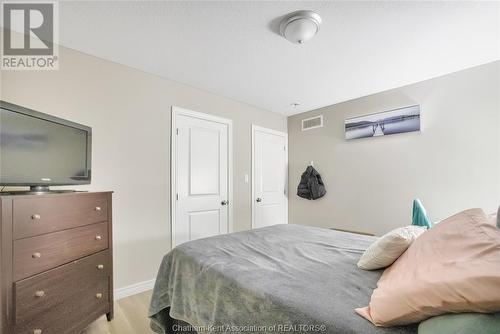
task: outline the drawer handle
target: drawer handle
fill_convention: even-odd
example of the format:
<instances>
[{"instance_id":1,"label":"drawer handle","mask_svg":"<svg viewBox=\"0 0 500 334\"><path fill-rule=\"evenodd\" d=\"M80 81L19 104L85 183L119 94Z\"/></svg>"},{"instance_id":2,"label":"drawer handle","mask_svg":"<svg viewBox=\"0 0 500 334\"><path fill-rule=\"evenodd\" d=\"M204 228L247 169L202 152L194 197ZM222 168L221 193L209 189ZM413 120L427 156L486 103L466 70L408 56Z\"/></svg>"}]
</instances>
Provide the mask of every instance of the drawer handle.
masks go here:
<instances>
[{"instance_id":1,"label":"drawer handle","mask_svg":"<svg viewBox=\"0 0 500 334\"><path fill-rule=\"evenodd\" d=\"M104 265L102 264L98 264L97 267L98 270L103 270L104 269Z\"/></svg>"},{"instance_id":2,"label":"drawer handle","mask_svg":"<svg viewBox=\"0 0 500 334\"><path fill-rule=\"evenodd\" d=\"M42 330L40 329L35 329L33 332L33 334L42 334Z\"/></svg>"},{"instance_id":3,"label":"drawer handle","mask_svg":"<svg viewBox=\"0 0 500 334\"><path fill-rule=\"evenodd\" d=\"M38 291L36 291L35 294L36 297L40 298L45 296L45 292L42 290Z\"/></svg>"},{"instance_id":4,"label":"drawer handle","mask_svg":"<svg viewBox=\"0 0 500 334\"><path fill-rule=\"evenodd\" d=\"M41 253L37 252L35 253L33 253L32 256L33 259L40 258L41 257Z\"/></svg>"},{"instance_id":5,"label":"drawer handle","mask_svg":"<svg viewBox=\"0 0 500 334\"><path fill-rule=\"evenodd\" d=\"M100 241L98 240L102 240L102 237L99 235L98 234L95 238L95 240Z\"/></svg>"},{"instance_id":6,"label":"drawer handle","mask_svg":"<svg viewBox=\"0 0 500 334\"><path fill-rule=\"evenodd\" d=\"M101 207L97 206L96 208L95 206L95 211L101 211Z\"/></svg>"},{"instance_id":7,"label":"drawer handle","mask_svg":"<svg viewBox=\"0 0 500 334\"><path fill-rule=\"evenodd\" d=\"M41 218L42 217L38 214L35 214L31 216L31 219L34 220L40 220Z\"/></svg>"},{"instance_id":8,"label":"drawer handle","mask_svg":"<svg viewBox=\"0 0 500 334\"><path fill-rule=\"evenodd\" d=\"M96 296L97 299L101 299L103 296L103 294L101 293L97 293Z\"/></svg>"}]
</instances>

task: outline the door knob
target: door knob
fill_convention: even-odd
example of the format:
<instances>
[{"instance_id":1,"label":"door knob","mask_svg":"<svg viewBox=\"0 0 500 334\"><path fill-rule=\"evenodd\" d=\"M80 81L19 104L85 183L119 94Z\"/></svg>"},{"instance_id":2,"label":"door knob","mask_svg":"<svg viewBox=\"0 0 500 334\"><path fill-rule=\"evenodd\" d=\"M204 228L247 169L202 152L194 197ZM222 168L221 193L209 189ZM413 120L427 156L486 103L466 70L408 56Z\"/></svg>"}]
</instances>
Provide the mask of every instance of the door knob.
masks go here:
<instances>
[{"instance_id":1,"label":"door knob","mask_svg":"<svg viewBox=\"0 0 500 334\"><path fill-rule=\"evenodd\" d=\"M227 205L229 202L227 200L223 200L222 202L221 200L221 205Z\"/></svg>"},{"instance_id":2,"label":"door knob","mask_svg":"<svg viewBox=\"0 0 500 334\"><path fill-rule=\"evenodd\" d=\"M256 202L260 202L258 203L262 202L262 199L261 198L257 198L256 201Z\"/></svg>"}]
</instances>

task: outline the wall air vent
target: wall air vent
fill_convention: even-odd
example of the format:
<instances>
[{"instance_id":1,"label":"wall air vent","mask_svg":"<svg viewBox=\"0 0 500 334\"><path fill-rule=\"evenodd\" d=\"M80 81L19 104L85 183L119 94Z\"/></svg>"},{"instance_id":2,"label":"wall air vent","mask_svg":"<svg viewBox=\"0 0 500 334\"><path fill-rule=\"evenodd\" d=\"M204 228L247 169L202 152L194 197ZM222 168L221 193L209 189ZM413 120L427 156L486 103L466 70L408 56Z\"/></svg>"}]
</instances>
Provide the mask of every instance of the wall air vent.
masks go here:
<instances>
[{"instance_id":1,"label":"wall air vent","mask_svg":"<svg viewBox=\"0 0 500 334\"><path fill-rule=\"evenodd\" d=\"M302 131L304 131L319 128L323 127L323 115L319 115L311 118L303 119L302 122Z\"/></svg>"}]
</instances>

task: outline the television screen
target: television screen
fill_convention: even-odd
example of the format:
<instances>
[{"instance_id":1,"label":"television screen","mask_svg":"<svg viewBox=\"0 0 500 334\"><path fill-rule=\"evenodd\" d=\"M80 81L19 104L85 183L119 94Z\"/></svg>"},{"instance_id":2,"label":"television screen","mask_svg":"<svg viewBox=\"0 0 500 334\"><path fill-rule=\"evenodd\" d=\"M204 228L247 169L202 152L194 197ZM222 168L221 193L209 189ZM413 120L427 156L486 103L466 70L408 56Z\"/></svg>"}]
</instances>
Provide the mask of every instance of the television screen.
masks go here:
<instances>
[{"instance_id":1,"label":"television screen","mask_svg":"<svg viewBox=\"0 0 500 334\"><path fill-rule=\"evenodd\" d=\"M39 185L63 185L86 184L90 183L90 159L91 129L87 127L51 116L13 105L2 102L0 110L0 185L34 186Z\"/></svg>"}]
</instances>

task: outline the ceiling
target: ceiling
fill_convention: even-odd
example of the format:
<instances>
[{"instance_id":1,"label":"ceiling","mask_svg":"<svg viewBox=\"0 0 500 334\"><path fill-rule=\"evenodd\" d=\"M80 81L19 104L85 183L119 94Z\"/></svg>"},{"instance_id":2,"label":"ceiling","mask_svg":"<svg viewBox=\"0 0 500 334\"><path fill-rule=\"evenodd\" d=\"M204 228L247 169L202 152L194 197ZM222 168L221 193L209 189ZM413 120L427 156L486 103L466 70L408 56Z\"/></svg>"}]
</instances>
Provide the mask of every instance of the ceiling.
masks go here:
<instances>
[{"instance_id":1,"label":"ceiling","mask_svg":"<svg viewBox=\"0 0 500 334\"><path fill-rule=\"evenodd\" d=\"M71 48L271 111L291 115L427 79L500 59L500 2L379 2L337 2L239 1L119 2L109 1L85 2L65 2L60 4L60 44ZM277 34L279 17L297 9L309 9L318 12L323 20L320 32L314 39L303 45L292 44ZM293 108L292 103L301 104Z\"/></svg>"}]
</instances>

